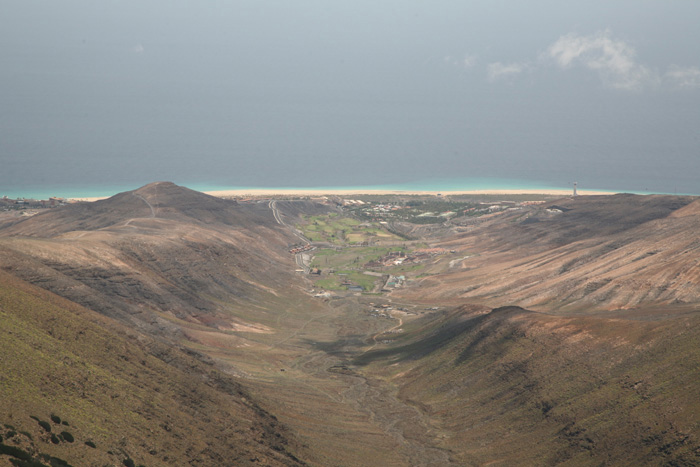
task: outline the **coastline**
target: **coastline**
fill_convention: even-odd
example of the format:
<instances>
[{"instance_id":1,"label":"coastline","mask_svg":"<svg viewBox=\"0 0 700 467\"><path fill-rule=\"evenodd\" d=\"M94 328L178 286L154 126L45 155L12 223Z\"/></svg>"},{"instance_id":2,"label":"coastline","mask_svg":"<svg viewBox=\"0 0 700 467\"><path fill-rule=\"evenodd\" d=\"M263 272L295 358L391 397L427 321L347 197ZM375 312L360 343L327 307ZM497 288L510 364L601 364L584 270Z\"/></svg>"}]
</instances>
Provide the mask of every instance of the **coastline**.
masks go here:
<instances>
[{"instance_id":1,"label":"coastline","mask_svg":"<svg viewBox=\"0 0 700 467\"><path fill-rule=\"evenodd\" d=\"M504 181L484 186L474 182L462 184L463 188L455 183L447 183L442 187L435 182L424 186L370 186L348 187L233 187L211 186L184 183L180 182L179 185L217 197L230 198L263 197L267 196L280 197L286 196L295 197L346 196L361 195L420 195L424 196L479 195L499 195L512 196L516 195L573 196L573 188L541 187ZM119 186L99 187L89 186L82 189L67 187L43 188L21 194L17 189L5 196L10 199L47 199L58 196L69 202L92 202L108 198L119 193L135 190L139 186ZM576 195L613 195L621 191L598 189L579 189Z\"/></svg>"},{"instance_id":2,"label":"coastline","mask_svg":"<svg viewBox=\"0 0 700 467\"><path fill-rule=\"evenodd\" d=\"M322 196L326 195L333 196L366 195L440 195L445 196L456 195L536 195L559 196L573 196L573 190L557 189L489 189L432 191L424 190L400 190L378 189L288 189L256 188L254 189L238 189L205 191L206 194L219 197L250 197L273 196ZM577 195L581 196L594 195L610 195L617 194L617 192L605 191L577 190Z\"/></svg>"},{"instance_id":3,"label":"coastline","mask_svg":"<svg viewBox=\"0 0 700 467\"><path fill-rule=\"evenodd\" d=\"M201 192L209 195L222 198L258 198L268 196L317 197L330 196L375 195L437 196L476 195L532 195L555 196L573 196L573 190L557 189L489 189L432 191L428 190L401 190L379 189L308 189L256 188L252 189L209 190ZM608 191L578 190L576 196L607 195L613 195L620 192ZM68 198L69 202L93 202L109 198L109 196L102 197L90 197Z\"/></svg>"}]
</instances>

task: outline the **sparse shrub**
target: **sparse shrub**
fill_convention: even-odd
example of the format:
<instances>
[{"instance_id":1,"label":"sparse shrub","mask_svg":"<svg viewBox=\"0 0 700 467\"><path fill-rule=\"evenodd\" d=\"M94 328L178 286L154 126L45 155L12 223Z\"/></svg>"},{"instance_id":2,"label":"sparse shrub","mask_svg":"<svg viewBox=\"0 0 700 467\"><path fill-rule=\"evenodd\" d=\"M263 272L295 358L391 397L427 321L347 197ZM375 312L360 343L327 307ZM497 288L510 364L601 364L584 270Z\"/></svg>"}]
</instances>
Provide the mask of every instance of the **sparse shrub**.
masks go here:
<instances>
[{"instance_id":1,"label":"sparse shrub","mask_svg":"<svg viewBox=\"0 0 700 467\"><path fill-rule=\"evenodd\" d=\"M96 448L96 444L94 442L90 441L86 441L85 444L86 445L92 448Z\"/></svg>"},{"instance_id":2,"label":"sparse shrub","mask_svg":"<svg viewBox=\"0 0 700 467\"><path fill-rule=\"evenodd\" d=\"M10 459L10 463L11 463L16 467L46 467L44 466L46 465L41 462L33 460L28 460Z\"/></svg>"},{"instance_id":3,"label":"sparse shrub","mask_svg":"<svg viewBox=\"0 0 700 467\"><path fill-rule=\"evenodd\" d=\"M48 433L52 432L51 431L51 425L47 422L42 420L38 420L38 424Z\"/></svg>"},{"instance_id":4,"label":"sparse shrub","mask_svg":"<svg viewBox=\"0 0 700 467\"><path fill-rule=\"evenodd\" d=\"M54 434L52 434L50 439L53 444L58 444L60 443L60 439Z\"/></svg>"},{"instance_id":5,"label":"sparse shrub","mask_svg":"<svg viewBox=\"0 0 700 467\"><path fill-rule=\"evenodd\" d=\"M61 418L55 415L56 414L51 414L50 417L51 421L55 423L56 424L61 424Z\"/></svg>"},{"instance_id":6,"label":"sparse shrub","mask_svg":"<svg viewBox=\"0 0 700 467\"><path fill-rule=\"evenodd\" d=\"M66 431L64 431L60 433L60 435L62 438L64 440L70 443L72 443L74 442L74 438L72 434Z\"/></svg>"},{"instance_id":7,"label":"sparse shrub","mask_svg":"<svg viewBox=\"0 0 700 467\"><path fill-rule=\"evenodd\" d=\"M0 435L0 442L1 444L4 440L2 435Z\"/></svg>"},{"instance_id":8,"label":"sparse shrub","mask_svg":"<svg viewBox=\"0 0 700 467\"><path fill-rule=\"evenodd\" d=\"M31 455L25 451L21 449L14 446L4 445L6 444L0 444L0 454L4 454L8 455L17 459L26 460L31 460Z\"/></svg>"},{"instance_id":9,"label":"sparse shrub","mask_svg":"<svg viewBox=\"0 0 700 467\"><path fill-rule=\"evenodd\" d=\"M64 420L62 421L62 425L66 426L70 426L68 422Z\"/></svg>"},{"instance_id":10,"label":"sparse shrub","mask_svg":"<svg viewBox=\"0 0 700 467\"><path fill-rule=\"evenodd\" d=\"M6 436L7 439L14 438L12 437L16 436L17 432L13 430L11 430L7 432L5 436Z\"/></svg>"},{"instance_id":11,"label":"sparse shrub","mask_svg":"<svg viewBox=\"0 0 700 467\"><path fill-rule=\"evenodd\" d=\"M124 459L123 463L125 467L135 467L135 463L134 462L131 458L126 458L128 459Z\"/></svg>"},{"instance_id":12,"label":"sparse shrub","mask_svg":"<svg viewBox=\"0 0 700 467\"><path fill-rule=\"evenodd\" d=\"M69 463L62 459L54 457L49 457L47 460L50 466L53 467L72 467Z\"/></svg>"}]
</instances>

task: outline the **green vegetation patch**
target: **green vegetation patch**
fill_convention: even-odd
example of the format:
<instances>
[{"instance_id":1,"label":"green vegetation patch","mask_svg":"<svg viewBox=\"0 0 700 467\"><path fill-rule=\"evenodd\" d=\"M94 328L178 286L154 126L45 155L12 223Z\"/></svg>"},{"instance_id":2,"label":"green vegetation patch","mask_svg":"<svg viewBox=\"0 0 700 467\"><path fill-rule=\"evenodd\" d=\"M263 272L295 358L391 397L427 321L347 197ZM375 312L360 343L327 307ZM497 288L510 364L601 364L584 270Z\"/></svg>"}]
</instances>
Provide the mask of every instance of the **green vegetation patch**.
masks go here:
<instances>
[{"instance_id":1,"label":"green vegetation patch","mask_svg":"<svg viewBox=\"0 0 700 467\"><path fill-rule=\"evenodd\" d=\"M395 251L408 250L402 247L394 246L390 247L374 246L369 247L362 247L348 248L340 250L330 249L325 249L314 251L314 259L312 263L312 267L317 267L325 270L330 268L338 270L343 269L366 269L365 265L369 262L374 261L386 255L390 252Z\"/></svg>"},{"instance_id":2,"label":"green vegetation patch","mask_svg":"<svg viewBox=\"0 0 700 467\"><path fill-rule=\"evenodd\" d=\"M353 217L341 216L335 213L323 216L314 216L305 218L303 224L299 228L303 232L306 237L315 242L326 242L340 245L347 244L351 245L353 244L372 243L390 240L400 241L401 239L393 234L385 230L380 224L363 222Z\"/></svg>"},{"instance_id":3,"label":"green vegetation patch","mask_svg":"<svg viewBox=\"0 0 700 467\"><path fill-rule=\"evenodd\" d=\"M342 286L338 276L333 275L327 278L321 279L315 282L315 286L327 290L343 290L346 288Z\"/></svg>"},{"instance_id":4,"label":"green vegetation patch","mask_svg":"<svg viewBox=\"0 0 700 467\"><path fill-rule=\"evenodd\" d=\"M370 291L374 288L376 280L381 280L381 278L374 276L367 275L361 272L355 271L339 271L338 274L346 274L345 279L352 284L361 286L365 291Z\"/></svg>"}]
</instances>

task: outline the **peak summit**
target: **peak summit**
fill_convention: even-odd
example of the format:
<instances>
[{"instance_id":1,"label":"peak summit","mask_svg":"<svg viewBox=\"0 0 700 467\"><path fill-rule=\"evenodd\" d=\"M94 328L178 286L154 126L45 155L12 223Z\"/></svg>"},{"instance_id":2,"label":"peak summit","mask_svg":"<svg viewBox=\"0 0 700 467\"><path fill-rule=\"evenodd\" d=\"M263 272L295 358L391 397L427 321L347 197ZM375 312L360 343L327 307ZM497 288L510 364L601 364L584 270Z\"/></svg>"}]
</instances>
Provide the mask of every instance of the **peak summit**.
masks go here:
<instances>
[{"instance_id":1,"label":"peak summit","mask_svg":"<svg viewBox=\"0 0 700 467\"><path fill-rule=\"evenodd\" d=\"M109 198L90 203L76 203L52 210L17 223L7 229L6 233L12 234L46 237L73 231L93 231L120 225L136 218L157 218L196 223L234 225L246 222L246 215L236 209L237 203L231 200L227 200L202 193L167 181L151 183L135 190L119 193Z\"/></svg>"}]
</instances>

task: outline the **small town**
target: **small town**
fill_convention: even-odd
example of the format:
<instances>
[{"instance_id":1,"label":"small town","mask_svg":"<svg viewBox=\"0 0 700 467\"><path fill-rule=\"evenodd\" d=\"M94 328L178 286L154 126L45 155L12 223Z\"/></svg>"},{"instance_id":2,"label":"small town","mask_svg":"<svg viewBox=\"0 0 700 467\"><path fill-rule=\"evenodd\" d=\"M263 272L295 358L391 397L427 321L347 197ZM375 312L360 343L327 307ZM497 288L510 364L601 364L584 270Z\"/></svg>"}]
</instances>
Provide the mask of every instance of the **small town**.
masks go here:
<instances>
[{"instance_id":1,"label":"small town","mask_svg":"<svg viewBox=\"0 0 700 467\"><path fill-rule=\"evenodd\" d=\"M14 210L45 208L56 207L69 203L65 198L51 197L48 199L42 200L23 198L14 199L3 196L0 200L0 209L5 211Z\"/></svg>"}]
</instances>

